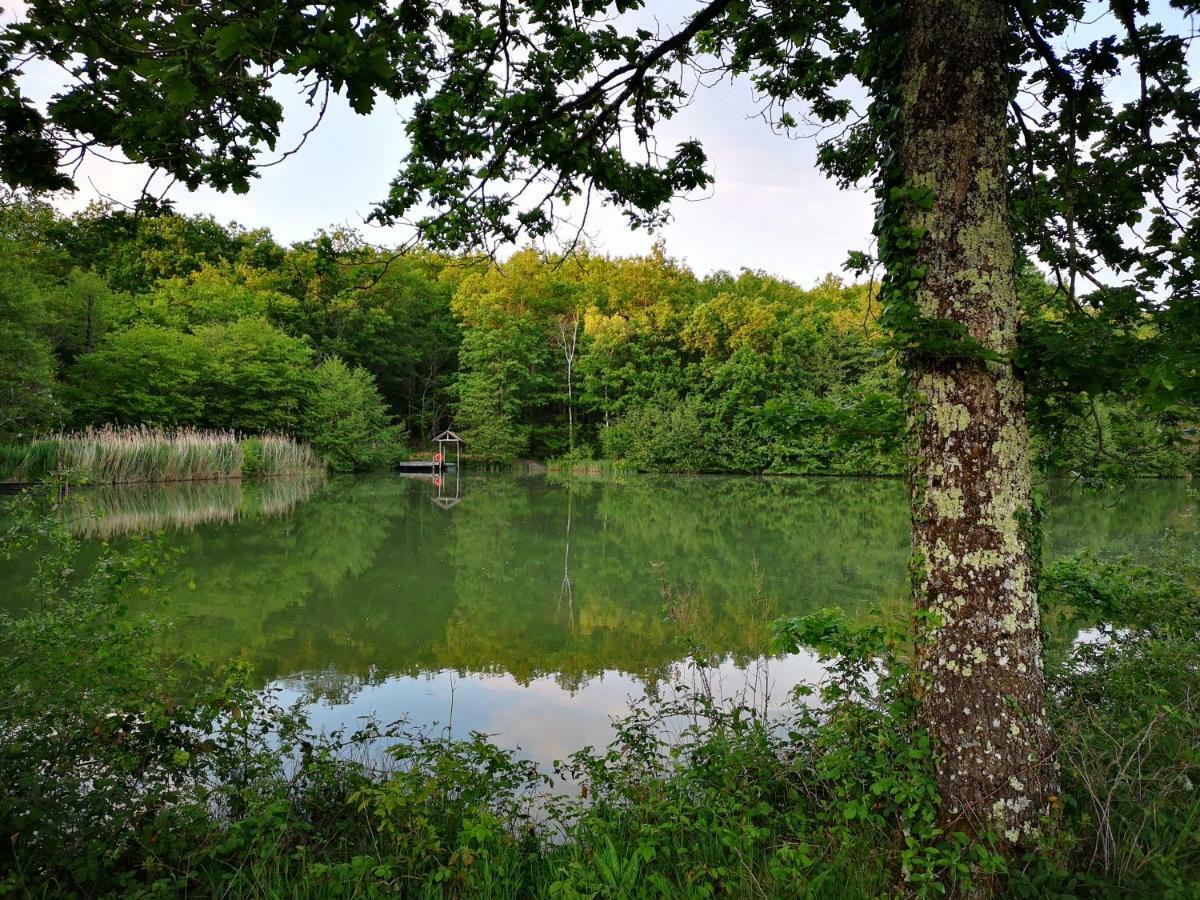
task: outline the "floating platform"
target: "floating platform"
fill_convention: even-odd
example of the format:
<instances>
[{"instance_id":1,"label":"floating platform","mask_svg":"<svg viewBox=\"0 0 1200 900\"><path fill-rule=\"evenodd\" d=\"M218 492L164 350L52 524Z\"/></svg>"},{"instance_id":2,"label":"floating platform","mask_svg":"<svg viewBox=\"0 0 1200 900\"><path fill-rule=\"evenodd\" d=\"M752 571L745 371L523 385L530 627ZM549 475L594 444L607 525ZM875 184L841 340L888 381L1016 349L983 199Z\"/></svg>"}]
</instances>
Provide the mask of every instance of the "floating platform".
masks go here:
<instances>
[{"instance_id":1,"label":"floating platform","mask_svg":"<svg viewBox=\"0 0 1200 900\"><path fill-rule=\"evenodd\" d=\"M441 472L453 471L456 467L454 463L436 463L432 460L408 460L395 463L393 467L396 471L407 474L437 474Z\"/></svg>"}]
</instances>

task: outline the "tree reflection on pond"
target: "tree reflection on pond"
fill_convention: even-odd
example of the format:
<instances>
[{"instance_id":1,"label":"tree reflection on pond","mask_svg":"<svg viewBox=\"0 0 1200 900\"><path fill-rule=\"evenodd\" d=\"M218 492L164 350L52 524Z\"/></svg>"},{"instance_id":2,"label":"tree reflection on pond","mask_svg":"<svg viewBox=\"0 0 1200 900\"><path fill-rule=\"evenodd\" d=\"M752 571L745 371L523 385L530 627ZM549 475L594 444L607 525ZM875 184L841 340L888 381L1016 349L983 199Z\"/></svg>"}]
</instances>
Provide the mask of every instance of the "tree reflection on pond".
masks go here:
<instances>
[{"instance_id":1,"label":"tree reflection on pond","mask_svg":"<svg viewBox=\"0 0 1200 900\"><path fill-rule=\"evenodd\" d=\"M626 695L659 689L694 654L710 660L731 687L767 651L772 621L835 605L857 619L875 608L905 616L908 514L904 483L895 480L696 477L637 477L601 480L486 476L467 472L451 490L461 500L449 508L431 501L447 492L424 479L383 476L329 481L145 487L86 492L72 522L83 538L109 538L129 529L165 528L167 545L185 551L167 564L167 611L177 646L216 664L246 659L262 683L277 682L288 696L325 699L318 721L329 726L369 712L446 723L453 703L459 726L511 734L514 743L550 747L552 733L577 745L606 739L609 715L623 710ZM1136 552L1169 528L1193 528L1186 484L1149 481L1112 496L1071 491L1051 506L1045 526L1048 556L1088 549L1109 554ZM816 674L810 660L773 660L771 702L782 700L788 686ZM12 586L21 566L10 566L2 580Z\"/></svg>"}]
</instances>

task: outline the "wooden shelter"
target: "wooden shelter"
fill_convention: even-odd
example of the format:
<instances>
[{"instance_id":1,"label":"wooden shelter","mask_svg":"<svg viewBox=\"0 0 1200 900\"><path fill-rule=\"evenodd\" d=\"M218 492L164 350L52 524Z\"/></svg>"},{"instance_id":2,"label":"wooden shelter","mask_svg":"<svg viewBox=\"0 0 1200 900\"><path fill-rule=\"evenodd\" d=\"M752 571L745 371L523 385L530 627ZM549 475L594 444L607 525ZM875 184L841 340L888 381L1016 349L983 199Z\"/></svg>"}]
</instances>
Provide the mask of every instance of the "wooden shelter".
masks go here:
<instances>
[{"instance_id":1,"label":"wooden shelter","mask_svg":"<svg viewBox=\"0 0 1200 900\"><path fill-rule=\"evenodd\" d=\"M444 471L449 463L449 455L452 449L455 457L454 466L457 471L461 466L461 450L463 442L459 435L447 428L433 439L437 449L434 458L436 471Z\"/></svg>"}]
</instances>

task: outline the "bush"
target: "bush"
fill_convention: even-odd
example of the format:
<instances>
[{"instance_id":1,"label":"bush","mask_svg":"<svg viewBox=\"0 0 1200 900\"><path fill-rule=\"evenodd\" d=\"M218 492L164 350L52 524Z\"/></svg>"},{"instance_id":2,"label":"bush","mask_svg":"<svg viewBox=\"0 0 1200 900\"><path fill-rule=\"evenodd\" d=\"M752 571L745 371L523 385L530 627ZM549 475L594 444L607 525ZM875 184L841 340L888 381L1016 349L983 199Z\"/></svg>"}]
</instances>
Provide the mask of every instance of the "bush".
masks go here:
<instances>
[{"instance_id":1,"label":"bush","mask_svg":"<svg viewBox=\"0 0 1200 900\"><path fill-rule=\"evenodd\" d=\"M626 462L641 472L704 472L723 468L718 462L711 448L720 443L720 423L707 415L699 397L690 396L680 400L666 400L633 408L620 421L601 431L601 443L605 457Z\"/></svg>"},{"instance_id":2,"label":"bush","mask_svg":"<svg viewBox=\"0 0 1200 900\"><path fill-rule=\"evenodd\" d=\"M73 391L78 417L84 424L187 425L245 431L294 430L309 381L312 352L304 341L290 337L261 319L246 319L230 324L206 325L191 333L143 323L108 335L96 351L81 356L73 371Z\"/></svg>"},{"instance_id":3,"label":"bush","mask_svg":"<svg viewBox=\"0 0 1200 900\"><path fill-rule=\"evenodd\" d=\"M209 350L193 335L157 326L137 325L129 329L108 335L98 349L81 357L72 373L72 396L78 420L87 424L113 423L159 425L200 425L206 422L203 393L196 389L210 378L213 363Z\"/></svg>"},{"instance_id":4,"label":"bush","mask_svg":"<svg viewBox=\"0 0 1200 900\"><path fill-rule=\"evenodd\" d=\"M1191 896L1200 880L1200 679L1200 555L1191 535L1174 535L1158 548L1147 564L1082 557L1057 562L1048 567L1043 578L1043 602L1051 613L1089 631L1091 639L1076 643L1048 667L1050 712L1059 749L1063 804L1057 865L1048 875L1043 861L1031 869L1049 882L1052 875L1062 892L1086 890L1116 896Z\"/></svg>"},{"instance_id":5,"label":"bush","mask_svg":"<svg viewBox=\"0 0 1200 900\"><path fill-rule=\"evenodd\" d=\"M319 455L336 472L360 471L384 466L394 461L401 451L399 438L372 375L360 367L351 368L338 357L329 357L316 369L303 414L301 431Z\"/></svg>"}]
</instances>

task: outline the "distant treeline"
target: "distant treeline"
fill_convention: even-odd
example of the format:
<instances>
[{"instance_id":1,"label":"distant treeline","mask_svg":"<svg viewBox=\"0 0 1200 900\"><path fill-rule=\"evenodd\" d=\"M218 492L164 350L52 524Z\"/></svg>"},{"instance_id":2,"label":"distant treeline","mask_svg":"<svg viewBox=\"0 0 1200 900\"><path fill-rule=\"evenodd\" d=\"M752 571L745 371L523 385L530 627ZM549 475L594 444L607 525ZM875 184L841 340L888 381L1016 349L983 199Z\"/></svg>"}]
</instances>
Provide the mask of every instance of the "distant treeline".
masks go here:
<instances>
[{"instance_id":1,"label":"distant treeline","mask_svg":"<svg viewBox=\"0 0 1200 900\"><path fill-rule=\"evenodd\" d=\"M490 260L413 252L400 256L373 249L352 233L330 232L284 248L268 234L148 205L133 211L98 205L65 217L46 205L9 196L0 205L0 443L61 429L116 424L285 432L307 439L336 469L361 469L388 462L449 424L463 435L469 457L494 463L520 457L621 460L638 470L889 474L903 471L904 379L880 328L871 284L846 284L831 276L810 289L751 270L698 277L659 248L642 258L583 255L563 262L525 249L498 266ZM1174 410L1150 415L1114 393L1070 405L1038 408L1033 419L1043 464L1052 470L1178 474L1194 464L1191 423ZM1022 287L1029 295L1050 289L1038 275L1026 272Z\"/></svg>"}]
</instances>

